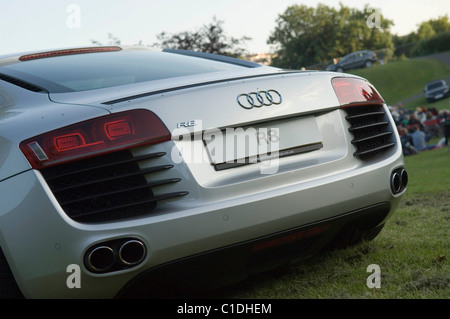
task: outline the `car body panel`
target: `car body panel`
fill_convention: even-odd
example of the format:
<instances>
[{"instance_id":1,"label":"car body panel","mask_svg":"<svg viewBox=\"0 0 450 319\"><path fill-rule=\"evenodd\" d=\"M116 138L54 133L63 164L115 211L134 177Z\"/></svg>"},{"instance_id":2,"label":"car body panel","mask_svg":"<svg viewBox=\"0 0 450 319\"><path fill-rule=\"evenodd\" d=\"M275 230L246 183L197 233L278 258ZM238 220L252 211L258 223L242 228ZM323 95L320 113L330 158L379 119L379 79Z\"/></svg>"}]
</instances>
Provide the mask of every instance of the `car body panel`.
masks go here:
<instances>
[{"instance_id":1,"label":"car body panel","mask_svg":"<svg viewBox=\"0 0 450 319\"><path fill-rule=\"evenodd\" d=\"M110 113L104 109L96 107L76 105L51 103L47 94L44 93L34 94L8 83L0 81L0 145L2 152L0 159L0 181L30 168L29 163L17 147L20 142L26 138L40 134L49 130L54 129L94 117ZM19 123L28 129L25 130L16 123Z\"/></svg>"},{"instance_id":2,"label":"car body panel","mask_svg":"<svg viewBox=\"0 0 450 319\"><path fill-rule=\"evenodd\" d=\"M242 125L250 124L254 122L273 120L290 116L311 113L326 108L336 108L337 99L333 93L333 88L328 83L332 75L328 78L311 75L307 76L300 74L286 74L282 75L275 75L268 77L229 81L185 90L163 93L125 102L110 105L110 112L117 112L133 108L148 108L157 113L172 132L176 129L179 122L190 120L202 120L202 127L194 126L188 130L193 133L207 129L229 127L233 127L237 124ZM240 107L236 100L239 94L252 92L258 90L268 90L277 89L283 97L283 103L249 110ZM210 116L221 112L232 112L226 117ZM173 108L177 108L177 117L173 116ZM319 97L323 98L320 103L316 103ZM218 96L225 96L219 99ZM184 108L183 105L190 105Z\"/></svg>"},{"instance_id":3,"label":"car body panel","mask_svg":"<svg viewBox=\"0 0 450 319\"><path fill-rule=\"evenodd\" d=\"M2 225L14 223L29 231L19 237L15 229L2 229L2 245L6 242L10 243L6 253L11 262L13 273L28 275L20 278L18 283L26 297L38 296L45 298L80 297L111 298L119 291L122 285L143 269L148 269L177 258L188 256L261 236L298 225L303 225L332 216L339 215L360 207L391 200L391 195L386 190L386 185L377 190L373 188L387 183L387 177L391 172L391 164L374 172L363 174L358 171L342 173L332 177L335 181L331 183L329 178L296 184L275 190L255 189L239 197L218 203L192 203L192 208L165 215L151 217L137 221L126 221L97 227L77 223L68 219L52 198L49 190L42 187L41 177L31 170L1 184L2 191L8 189L22 187L23 183L29 183L29 175L35 175L35 184L27 187L26 198L18 198L1 210L8 209L8 214L0 213ZM87 245L113 238L118 238L131 235L143 239L148 244L149 252L144 263L132 270L120 272L109 276L90 274L83 266L82 258ZM72 264L82 265L84 271L81 280L83 289L67 289L66 282L68 275L66 268ZM337 206L329 196L322 196L317 193L338 194L344 191L348 193L348 199ZM35 201L47 196L51 198L36 208ZM26 262L30 257L34 260L33 264ZM260 212L256 222L254 212ZM396 206L398 199L394 200L393 210ZM302 214L297 214L301 206ZM397 166L403 163L397 162Z\"/></svg>"},{"instance_id":4,"label":"car body panel","mask_svg":"<svg viewBox=\"0 0 450 319\"><path fill-rule=\"evenodd\" d=\"M0 146L4 155L0 156L0 193L9 199L0 209L0 245L14 277L24 296L28 298L113 298L142 275L197 256L205 256L222 249L244 245L295 229L326 222L330 237L340 232L344 224L331 222L351 214L358 215L380 205L386 208L384 216L369 227L382 225L395 210L406 186L397 192L392 191L393 172L404 167L401 144L387 106L379 103L377 114L383 116L383 125L392 131L389 147L373 158L362 159L355 155L356 141L351 132L356 126L349 121L353 114L341 106L332 84L333 72L282 71L274 68L243 68L242 72L221 72L77 92L63 93L33 92L0 80L0 93L4 102L0 111ZM109 115L123 114L134 109L152 111L170 131L171 139L155 144L143 145L126 150L136 163L146 183L171 180L152 189L152 196L159 199L167 194L178 194L176 198L164 199L153 209L147 208L139 215L120 216L116 219L88 220L71 215L54 184L53 170L64 176L83 175L83 169L97 179L98 168L83 167L91 158L34 170L19 148L21 141L70 125ZM239 129L250 136L259 130L278 129L281 148L275 152L253 163L219 169L205 145L205 133L228 134ZM138 240L146 249L139 263L122 268L96 272L88 262L94 248L127 239ZM265 95L265 105L243 108L238 101L240 95L272 90L280 95L280 104ZM68 287L73 264L81 271L81 289ZM102 165L114 168L123 165L106 163L106 155L91 157ZM365 82L362 78L349 75L339 75ZM72 174L72 164L83 163ZM230 151L238 151L242 145L234 144ZM75 177L67 180L70 190ZM81 182L80 188L89 187ZM99 179L104 185L109 181ZM10 59L6 63L18 63Z\"/></svg>"}]
</instances>

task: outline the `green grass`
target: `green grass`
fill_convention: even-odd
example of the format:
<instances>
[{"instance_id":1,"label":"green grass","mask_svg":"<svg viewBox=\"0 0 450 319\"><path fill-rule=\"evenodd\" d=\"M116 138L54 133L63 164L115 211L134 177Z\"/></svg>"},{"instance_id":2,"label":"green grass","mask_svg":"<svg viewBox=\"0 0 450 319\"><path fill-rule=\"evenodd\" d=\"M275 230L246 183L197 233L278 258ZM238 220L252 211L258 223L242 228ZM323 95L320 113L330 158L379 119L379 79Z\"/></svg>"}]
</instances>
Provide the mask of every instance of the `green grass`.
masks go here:
<instances>
[{"instance_id":1,"label":"green grass","mask_svg":"<svg viewBox=\"0 0 450 319\"><path fill-rule=\"evenodd\" d=\"M436 194L450 192L450 151L448 147L443 149L426 152L422 152L417 155L405 157L405 161L409 174L410 180L409 182L407 195L424 194ZM432 141L435 145L437 141L436 139Z\"/></svg>"},{"instance_id":2,"label":"green grass","mask_svg":"<svg viewBox=\"0 0 450 319\"><path fill-rule=\"evenodd\" d=\"M420 97L418 99L404 103L403 107L413 110L419 107L425 106L427 108L436 108L437 110L441 110L445 109L450 110L450 98L446 97L448 98L443 99L430 103L424 98L426 97Z\"/></svg>"},{"instance_id":3,"label":"green grass","mask_svg":"<svg viewBox=\"0 0 450 319\"><path fill-rule=\"evenodd\" d=\"M350 248L321 254L291 266L288 271L258 275L239 285L229 288L222 297L229 298L310 299L450 299L450 242L449 238L450 220L450 148L446 147L441 149L423 152L404 159L410 178L407 192L393 216L389 219L384 229L376 239ZM381 288L367 288L366 280L371 273L366 271L370 264L378 264L381 270Z\"/></svg>"},{"instance_id":4,"label":"green grass","mask_svg":"<svg viewBox=\"0 0 450 319\"><path fill-rule=\"evenodd\" d=\"M446 78L450 73L450 67L444 63L436 60L420 58L417 59L399 60L382 65L378 64L369 69L360 69L349 71L350 73L364 77L374 85L383 97L388 105L393 105L410 97L418 95L422 93L426 83L433 80L441 78ZM424 98L422 106L428 104Z\"/></svg>"}]
</instances>

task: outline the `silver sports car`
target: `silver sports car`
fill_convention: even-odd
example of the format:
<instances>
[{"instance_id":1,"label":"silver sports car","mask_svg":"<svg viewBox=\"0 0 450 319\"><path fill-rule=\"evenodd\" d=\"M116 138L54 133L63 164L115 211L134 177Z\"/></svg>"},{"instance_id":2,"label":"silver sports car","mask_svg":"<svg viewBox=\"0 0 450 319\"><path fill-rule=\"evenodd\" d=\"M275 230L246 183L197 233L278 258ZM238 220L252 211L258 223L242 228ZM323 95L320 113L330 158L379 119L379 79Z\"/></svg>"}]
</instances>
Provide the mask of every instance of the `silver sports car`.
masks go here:
<instances>
[{"instance_id":1,"label":"silver sports car","mask_svg":"<svg viewBox=\"0 0 450 319\"><path fill-rule=\"evenodd\" d=\"M112 46L70 49L2 56L0 61L0 291L2 297L23 296L27 298L102 298L170 295L187 288L206 289L236 282L251 274L272 269L330 247L340 247L375 238L397 206L407 184L401 144L389 111L377 90L363 78L335 72L283 70L222 56L179 50L158 51L140 48Z\"/></svg>"}]
</instances>

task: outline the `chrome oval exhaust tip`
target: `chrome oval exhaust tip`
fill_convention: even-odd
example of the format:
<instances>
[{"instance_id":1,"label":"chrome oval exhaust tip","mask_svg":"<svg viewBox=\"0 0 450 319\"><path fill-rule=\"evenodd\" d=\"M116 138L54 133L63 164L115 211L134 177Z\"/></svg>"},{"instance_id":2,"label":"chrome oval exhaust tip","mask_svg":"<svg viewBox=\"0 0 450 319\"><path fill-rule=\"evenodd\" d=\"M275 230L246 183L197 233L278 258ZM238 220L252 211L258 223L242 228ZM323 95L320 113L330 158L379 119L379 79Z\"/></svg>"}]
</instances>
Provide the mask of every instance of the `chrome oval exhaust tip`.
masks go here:
<instances>
[{"instance_id":1,"label":"chrome oval exhaust tip","mask_svg":"<svg viewBox=\"0 0 450 319\"><path fill-rule=\"evenodd\" d=\"M92 271L97 272L103 272L109 270L114 264L116 259L114 250L110 247L103 245L104 246L99 246L93 249L88 253L87 258L87 265Z\"/></svg>"},{"instance_id":2,"label":"chrome oval exhaust tip","mask_svg":"<svg viewBox=\"0 0 450 319\"><path fill-rule=\"evenodd\" d=\"M84 264L89 271L96 273L105 273L123 270L131 268L137 265L143 261L147 254L146 246L143 241L135 238L120 238L116 239L107 240L101 243L98 243L88 249L84 256Z\"/></svg>"},{"instance_id":3,"label":"chrome oval exhaust tip","mask_svg":"<svg viewBox=\"0 0 450 319\"><path fill-rule=\"evenodd\" d=\"M144 244L141 241L133 239L135 240L130 240L123 243L119 249L118 255L120 262L128 266L139 264L144 258L146 254L146 249Z\"/></svg>"},{"instance_id":4,"label":"chrome oval exhaust tip","mask_svg":"<svg viewBox=\"0 0 450 319\"><path fill-rule=\"evenodd\" d=\"M402 188L406 188L408 183L408 174L406 170L407 169L402 169L400 172L400 176L401 180Z\"/></svg>"},{"instance_id":5,"label":"chrome oval exhaust tip","mask_svg":"<svg viewBox=\"0 0 450 319\"><path fill-rule=\"evenodd\" d=\"M393 193L396 194L400 192L402 184L401 183L401 178L399 173L397 172L393 172L391 176L391 188Z\"/></svg>"},{"instance_id":6,"label":"chrome oval exhaust tip","mask_svg":"<svg viewBox=\"0 0 450 319\"><path fill-rule=\"evenodd\" d=\"M390 178L390 182L391 190L394 195L398 194L402 192L406 189L408 182L408 174L405 168L402 167L397 169L393 171Z\"/></svg>"}]
</instances>

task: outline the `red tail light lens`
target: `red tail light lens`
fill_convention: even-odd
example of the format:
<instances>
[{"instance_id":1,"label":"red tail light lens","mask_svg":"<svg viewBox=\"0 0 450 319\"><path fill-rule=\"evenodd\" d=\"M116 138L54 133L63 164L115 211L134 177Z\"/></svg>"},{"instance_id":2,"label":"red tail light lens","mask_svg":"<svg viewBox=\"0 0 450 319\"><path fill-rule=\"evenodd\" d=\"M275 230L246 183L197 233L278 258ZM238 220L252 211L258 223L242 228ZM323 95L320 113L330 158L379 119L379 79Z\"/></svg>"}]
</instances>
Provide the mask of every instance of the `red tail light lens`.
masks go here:
<instances>
[{"instance_id":1,"label":"red tail light lens","mask_svg":"<svg viewBox=\"0 0 450 319\"><path fill-rule=\"evenodd\" d=\"M120 121L109 122L105 124L105 131L107 135L111 140L122 137L127 135L131 135L133 134L132 130L132 126L128 121L122 120L118 120Z\"/></svg>"},{"instance_id":2,"label":"red tail light lens","mask_svg":"<svg viewBox=\"0 0 450 319\"><path fill-rule=\"evenodd\" d=\"M71 134L60 136L55 137L54 142L54 144L58 152L66 151L72 149L80 147L84 145L86 145L86 143L83 137L80 133L74 133L72 134Z\"/></svg>"},{"instance_id":3,"label":"red tail light lens","mask_svg":"<svg viewBox=\"0 0 450 319\"><path fill-rule=\"evenodd\" d=\"M341 106L341 107L345 107L363 105L383 104L384 102L379 94L372 85L371 86L368 82L361 79L353 78L332 78L332 84Z\"/></svg>"},{"instance_id":4,"label":"red tail light lens","mask_svg":"<svg viewBox=\"0 0 450 319\"><path fill-rule=\"evenodd\" d=\"M31 138L20 143L20 148L30 163L33 168L38 169L66 162L110 152L142 145L154 144L170 140L171 134L158 116L151 112L143 109L140 109L113 114L89 120L72 125Z\"/></svg>"}]
</instances>

